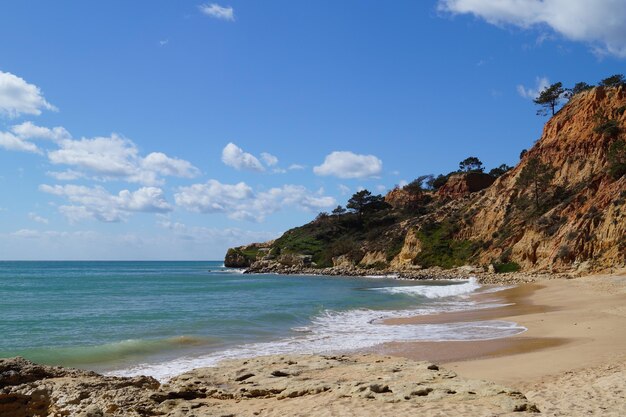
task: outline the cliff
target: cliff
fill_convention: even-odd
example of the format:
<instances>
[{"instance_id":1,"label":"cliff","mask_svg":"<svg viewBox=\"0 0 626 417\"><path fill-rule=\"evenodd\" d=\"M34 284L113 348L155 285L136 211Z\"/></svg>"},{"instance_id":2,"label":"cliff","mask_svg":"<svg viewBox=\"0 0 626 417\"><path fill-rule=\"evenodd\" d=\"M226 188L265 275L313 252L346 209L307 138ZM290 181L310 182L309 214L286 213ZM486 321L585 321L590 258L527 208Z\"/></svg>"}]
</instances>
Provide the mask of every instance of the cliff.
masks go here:
<instances>
[{"instance_id":1,"label":"cliff","mask_svg":"<svg viewBox=\"0 0 626 417\"><path fill-rule=\"evenodd\" d=\"M352 268L400 271L434 267L451 268L470 264L484 270L550 272L568 271L585 272L625 266L626 261L626 91L622 86L611 88L598 87L575 95L545 126L541 137L514 168L497 178L481 173L459 173L449 176L446 183L436 191L412 187L398 188L385 195L385 205L374 210L333 215L321 215L311 223L288 231L274 242L230 249L226 265L251 267L251 271L283 270L304 267L323 268L332 267L344 271Z\"/></svg>"}]
</instances>

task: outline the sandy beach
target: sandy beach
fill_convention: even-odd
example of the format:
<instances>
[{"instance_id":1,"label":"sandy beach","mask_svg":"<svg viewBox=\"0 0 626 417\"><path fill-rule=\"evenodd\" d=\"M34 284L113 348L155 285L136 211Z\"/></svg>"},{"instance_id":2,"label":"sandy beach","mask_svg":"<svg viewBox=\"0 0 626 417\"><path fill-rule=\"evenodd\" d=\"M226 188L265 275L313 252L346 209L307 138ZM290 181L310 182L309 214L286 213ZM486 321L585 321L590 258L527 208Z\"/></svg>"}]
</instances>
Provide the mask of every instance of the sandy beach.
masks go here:
<instances>
[{"instance_id":1,"label":"sandy beach","mask_svg":"<svg viewBox=\"0 0 626 417\"><path fill-rule=\"evenodd\" d=\"M494 381L520 390L547 415L626 415L626 274L622 273L614 275L601 275L570 279L543 280L537 283L525 284L497 293L477 297L478 302L497 297L509 305L497 308L410 318L388 321L390 325L408 323L430 323L498 319L514 321L526 327L528 331L510 338L476 342L412 343L393 343L380 347L376 351L418 360L436 361L468 378Z\"/></svg>"},{"instance_id":2,"label":"sandy beach","mask_svg":"<svg viewBox=\"0 0 626 417\"><path fill-rule=\"evenodd\" d=\"M626 275L622 274L545 280L475 297L478 302L499 302L507 305L495 308L391 320L387 324L451 322L498 319L517 322L528 328L527 332L508 338L474 342L389 343L364 353L345 355L282 355L225 361L216 367L195 369L162 384L149 377L104 377L91 372L39 366L20 360L0 360L0 416L75 415L84 417L165 415L172 416L503 416L516 415L577 416L626 416Z\"/></svg>"}]
</instances>

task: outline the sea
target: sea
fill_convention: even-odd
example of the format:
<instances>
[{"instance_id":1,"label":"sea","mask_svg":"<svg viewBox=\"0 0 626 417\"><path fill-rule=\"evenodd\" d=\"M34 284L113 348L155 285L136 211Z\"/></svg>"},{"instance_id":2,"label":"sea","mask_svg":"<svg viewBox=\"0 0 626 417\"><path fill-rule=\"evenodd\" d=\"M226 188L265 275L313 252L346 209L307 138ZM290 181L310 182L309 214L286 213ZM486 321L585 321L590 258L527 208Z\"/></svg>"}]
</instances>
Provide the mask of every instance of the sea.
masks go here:
<instances>
[{"instance_id":1,"label":"sea","mask_svg":"<svg viewBox=\"0 0 626 417\"><path fill-rule=\"evenodd\" d=\"M440 324L388 325L382 323L383 319L499 306L497 299L478 303L470 295L483 292L494 293L500 287L481 287L474 278L447 281L399 280L392 276L347 277L265 274L245 274L239 269L226 268L219 261L169 262L46 262L6 262L0 262L0 358L20 356L39 363L77 367L114 375L150 375L163 380L194 368L214 365L224 359L288 353L341 353L366 350L391 341L443 341L495 339L521 333L525 328L513 322L498 320Z\"/></svg>"}]
</instances>

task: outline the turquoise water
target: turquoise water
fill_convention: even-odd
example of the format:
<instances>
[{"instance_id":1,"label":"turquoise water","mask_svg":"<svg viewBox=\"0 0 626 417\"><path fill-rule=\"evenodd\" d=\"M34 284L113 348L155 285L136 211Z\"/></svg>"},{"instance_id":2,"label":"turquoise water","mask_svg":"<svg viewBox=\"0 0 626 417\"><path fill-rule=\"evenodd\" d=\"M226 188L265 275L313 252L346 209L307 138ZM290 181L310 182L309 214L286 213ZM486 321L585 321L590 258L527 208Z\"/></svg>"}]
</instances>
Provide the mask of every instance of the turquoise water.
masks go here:
<instances>
[{"instance_id":1,"label":"turquoise water","mask_svg":"<svg viewBox=\"0 0 626 417\"><path fill-rule=\"evenodd\" d=\"M420 328L401 326L384 326L394 331L377 329L376 319L419 312L469 308L471 303L461 296L477 289L476 283L420 283L380 278L340 278L268 275L248 275L223 267L221 262L0 262L0 357L22 356L38 362L133 374L139 372L163 375L200 364L211 364L220 358L254 354L358 349L393 338L398 340L419 338L449 340L491 336L480 329ZM502 322L492 322L491 328L508 334L520 330Z\"/></svg>"}]
</instances>

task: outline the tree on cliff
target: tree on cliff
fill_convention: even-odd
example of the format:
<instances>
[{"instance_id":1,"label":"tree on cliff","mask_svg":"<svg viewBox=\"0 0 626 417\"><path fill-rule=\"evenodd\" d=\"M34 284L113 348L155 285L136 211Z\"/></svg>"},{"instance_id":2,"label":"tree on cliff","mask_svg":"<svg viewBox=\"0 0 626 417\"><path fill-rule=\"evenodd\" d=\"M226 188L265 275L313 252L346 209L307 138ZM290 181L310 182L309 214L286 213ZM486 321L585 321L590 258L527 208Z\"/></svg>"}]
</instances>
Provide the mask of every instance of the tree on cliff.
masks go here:
<instances>
[{"instance_id":1,"label":"tree on cliff","mask_svg":"<svg viewBox=\"0 0 626 417\"><path fill-rule=\"evenodd\" d=\"M339 205L334 209L332 210L332 214L335 215L340 215L346 213L347 210L343 207L340 205Z\"/></svg>"},{"instance_id":2,"label":"tree on cliff","mask_svg":"<svg viewBox=\"0 0 626 417\"><path fill-rule=\"evenodd\" d=\"M424 190L428 186L428 182L433 179L433 175L423 175L420 176L403 187L403 190L408 192L412 194L418 194Z\"/></svg>"},{"instance_id":3,"label":"tree on cliff","mask_svg":"<svg viewBox=\"0 0 626 417\"><path fill-rule=\"evenodd\" d=\"M508 164L502 164L498 167L491 169L488 174L494 177L497 178L501 176L507 172L512 169L512 167L507 165Z\"/></svg>"},{"instance_id":4,"label":"tree on cliff","mask_svg":"<svg viewBox=\"0 0 626 417\"><path fill-rule=\"evenodd\" d=\"M578 94L591 89L594 87L584 82L579 82L574 85L574 87L569 90L568 97L570 98Z\"/></svg>"},{"instance_id":5,"label":"tree on cliff","mask_svg":"<svg viewBox=\"0 0 626 417\"><path fill-rule=\"evenodd\" d=\"M379 210L390 206L384 201L384 197L380 195L372 195L370 191L365 189L355 193L348 201L346 207L351 210L355 211L362 218L363 213L367 211L372 211Z\"/></svg>"},{"instance_id":6,"label":"tree on cliff","mask_svg":"<svg viewBox=\"0 0 626 417\"><path fill-rule=\"evenodd\" d=\"M612 177L618 180L621 176L626 175L626 142L620 139L613 142L609 148L608 156L609 164L609 171Z\"/></svg>"},{"instance_id":7,"label":"tree on cliff","mask_svg":"<svg viewBox=\"0 0 626 417\"><path fill-rule=\"evenodd\" d=\"M601 86L608 87L618 87L626 84L625 78L623 74L616 74L602 80L600 83Z\"/></svg>"},{"instance_id":8,"label":"tree on cliff","mask_svg":"<svg viewBox=\"0 0 626 417\"><path fill-rule=\"evenodd\" d=\"M547 87L539 93L538 97L533 100L534 103L543 107L543 108L536 112L539 115L546 115L549 108L554 116L555 110L559 104L563 95L566 91L563 87L561 82L557 82Z\"/></svg>"},{"instance_id":9,"label":"tree on cliff","mask_svg":"<svg viewBox=\"0 0 626 417\"><path fill-rule=\"evenodd\" d=\"M549 165L541 162L538 157L534 156L528 160L528 162L521 171L517 181L517 186L523 189L530 188L536 210L539 211L541 204L542 197L554 176L554 169Z\"/></svg>"},{"instance_id":10,"label":"tree on cliff","mask_svg":"<svg viewBox=\"0 0 626 417\"><path fill-rule=\"evenodd\" d=\"M483 172L484 170L483 163L476 157L471 156L467 158L459 163L459 170L462 172Z\"/></svg>"}]
</instances>

